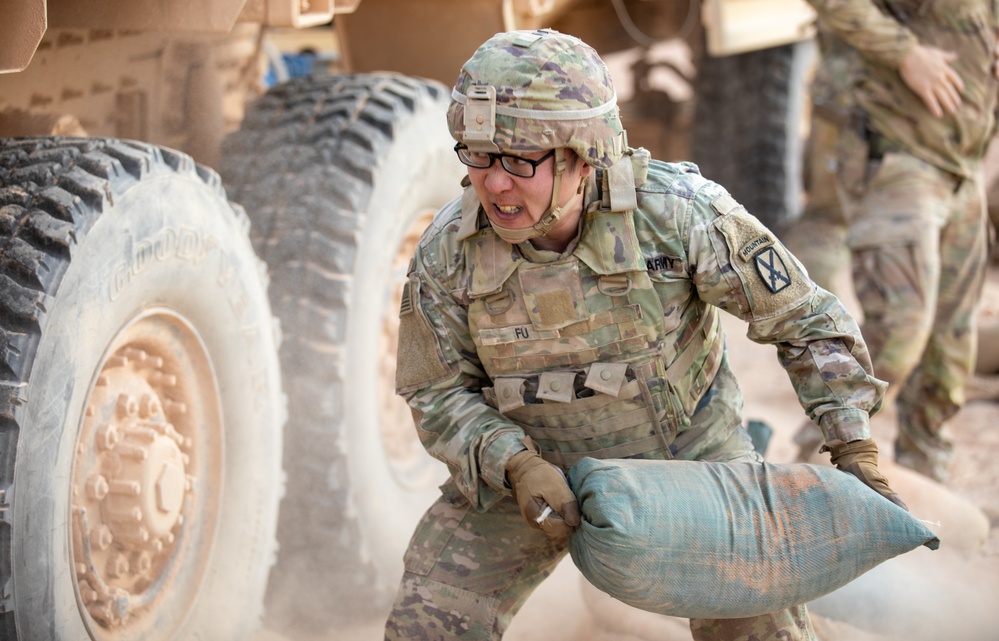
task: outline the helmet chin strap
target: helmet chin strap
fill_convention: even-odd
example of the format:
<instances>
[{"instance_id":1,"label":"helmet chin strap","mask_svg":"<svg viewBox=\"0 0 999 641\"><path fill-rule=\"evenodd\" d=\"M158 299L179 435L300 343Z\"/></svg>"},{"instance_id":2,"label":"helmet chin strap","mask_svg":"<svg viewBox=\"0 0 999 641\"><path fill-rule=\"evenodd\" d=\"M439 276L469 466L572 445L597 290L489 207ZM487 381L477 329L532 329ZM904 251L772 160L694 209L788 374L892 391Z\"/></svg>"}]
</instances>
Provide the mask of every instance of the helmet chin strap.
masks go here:
<instances>
[{"instance_id":1,"label":"helmet chin strap","mask_svg":"<svg viewBox=\"0 0 999 641\"><path fill-rule=\"evenodd\" d=\"M512 244L517 244L524 241L547 235L559 221L564 213L584 191L586 182L582 177L575 194L563 205L559 206L557 203L561 188L562 176L565 172L566 167L564 153L564 149L558 147L555 151L555 164L556 170L554 174L551 203L548 209L534 225L528 228L516 229L507 228L497 224L490 217L489 222L496 233L504 240Z\"/></svg>"}]
</instances>

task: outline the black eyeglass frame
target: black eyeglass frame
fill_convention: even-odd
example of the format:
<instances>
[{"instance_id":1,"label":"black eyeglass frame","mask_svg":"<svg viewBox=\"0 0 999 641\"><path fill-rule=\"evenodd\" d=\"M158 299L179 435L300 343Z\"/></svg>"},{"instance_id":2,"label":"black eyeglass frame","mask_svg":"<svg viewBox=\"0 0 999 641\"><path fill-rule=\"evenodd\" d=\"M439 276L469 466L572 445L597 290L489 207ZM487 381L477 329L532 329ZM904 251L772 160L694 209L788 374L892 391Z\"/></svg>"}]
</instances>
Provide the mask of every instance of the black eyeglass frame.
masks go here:
<instances>
[{"instance_id":1,"label":"black eyeglass frame","mask_svg":"<svg viewBox=\"0 0 999 641\"><path fill-rule=\"evenodd\" d=\"M469 152L468 146L460 142L455 144L454 150L460 161L467 166L479 169L485 169L491 167L494 162L499 158L502 168L513 176L524 178L533 178L536 174L537 167L555 154L554 148L537 160L533 160L519 156L508 154L488 152L473 152L486 154L489 158L488 164L474 164L469 157L461 152ZM508 158L521 163L527 163L530 167L530 174L519 173L511 168L507 163ZM522 165L516 169L523 169Z\"/></svg>"}]
</instances>

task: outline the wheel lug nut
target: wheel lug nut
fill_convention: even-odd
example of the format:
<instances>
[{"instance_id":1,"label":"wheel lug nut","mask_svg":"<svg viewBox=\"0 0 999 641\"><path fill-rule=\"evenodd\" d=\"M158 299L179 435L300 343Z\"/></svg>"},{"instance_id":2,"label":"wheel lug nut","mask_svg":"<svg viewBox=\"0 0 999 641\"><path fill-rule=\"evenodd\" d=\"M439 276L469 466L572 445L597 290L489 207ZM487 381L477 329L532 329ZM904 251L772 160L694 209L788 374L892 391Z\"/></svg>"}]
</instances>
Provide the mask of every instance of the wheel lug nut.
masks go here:
<instances>
[{"instance_id":1,"label":"wheel lug nut","mask_svg":"<svg viewBox=\"0 0 999 641\"><path fill-rule=\"evenodd\" d=\"M91 535L91 539L93 543L98 549L103 551L108 549L113 541L113 535L109 527L105 524L101 524L93 529Z\"/></svg>"},{"instance_id":2,"label":"wheel lug nut","mask_svg":"<svg viewBox=\"0 0 999 641\"><path fill-rule=\"evenodd\" d=\"M120 434L114 425L110 424L103 424L97 429L96 436L96 443L98 448L105 451L113 449L117 444L120 439Z\"/></svg>"},{"instance_id":3,"label":"wheel lug nut","mask_svg":"<svg viewBox=\"0 0 999 641\"><path fill-rule=\"evenodd\" d=\"M152 557L148 551L143 551L135 555L134 559L136 570L139 574L146 574L152 567Z\"/></svg>"},{"instance_id":4,"label":"wheel lug nut","mask_svg":"<svg viewBox=\"0 0 999 641\"><path fill-rule=\"evenodd\" d=\"M132 396L128 394L121 394L118 398L118 404L117 406L119 415L126 417L134 417L138 415L139 407L138 401Z\"/></svg>"},{"instance_id":5,"label":"wheel lug nut","mask_svg":"<svg viewBox=\"0 0 999 641\"><path fill-rule=\"evenodd\" d=\"M139 496L141 493L141 485L138 481L120 480L112 480L109 484L109 489L111 493L128 496Z\"/></svg>"},{"instance_id":6,"label":"wheel lug nut","mask_svg":"<svg viewBox=\"0 0 999 641\"><path fill-rule=\"evenodd\" d=\"M148 354L144 350L131 348L125 350L124 355L129 359L139 364L144 363L148 358Z\"/></svg>"},{"instance_id":7,"label":"wheel lug nut","mask_svg":"<svg viewBox=\"0 0 999 641\"><path fill-rule=\"evenodd\" d=\"M162 413L162 408L158 400L153 395L146 394L141 397L139 408L139 416L142 418L156 417Z\"/></svg>"},{"instance_id":8,"label":"wheel lug nut","mask_svg":"<svg viewBox=\"0 0 999 641\"><path fill-rule=\"evenodd\" d=\"M155 372L149 376L150 385L168 387L174 387L177 383L177 377L174 375L159 372Z\"/></svg>"},{"instance_id":9,"label":"wheel lug nut","mask_svg":"<svg viewBox=\"0 0 999 641\"><path fill-rule=\"evenodd\" d=\"M148 457L148 453L144 447L131 443L127 442L121 444L117 449L122 456L135 461L144 461Z\"/></svg>"},{"instance_id":10,"label":"wheel lug nut","mask_svg":"<svg viewBox=\"0 0 999 641\"><path fill-rule=\"evenodd\" d=\"M87 585L81 584L80 590L80 594L81 598L85 604L90 604L97 600L98 596L98 593Z\"/></svg>"},{"instance_id":11,"label":"wheel lug nut","mask_svg":"<svg viewBox=\"0 0 999 641\"><path fill-rule=\"evenodd\" d=\"M106 571L109 576L113 578L119 578L125 575L129 570L129 563L127 557L123 554L118 553L112 556L108 561Z\"/></svg>"},{"instance_id":12,"label":"wheel lug nut","mask_svg":"<svg viewBox=\"0 0 999 641\"><path fill-rule=\"evenodd\" d=\"M185 403L177 401L173 401L169 399L164 401L164 405L169 412L180 414L185 414L187 411L187 407Z\"/></svg>"},{"instance_id":13,"label":"wheel lug nut","mask_svg":"<svg viewBox=\"0 0 999 641\"><path fill-rule=\"evenodd\" d=\"M86 491L89 498L100 501L106 497L110 488L106 479L101 474L93 474L88 479L86 483Z\"/></svg>"}]
</instances>

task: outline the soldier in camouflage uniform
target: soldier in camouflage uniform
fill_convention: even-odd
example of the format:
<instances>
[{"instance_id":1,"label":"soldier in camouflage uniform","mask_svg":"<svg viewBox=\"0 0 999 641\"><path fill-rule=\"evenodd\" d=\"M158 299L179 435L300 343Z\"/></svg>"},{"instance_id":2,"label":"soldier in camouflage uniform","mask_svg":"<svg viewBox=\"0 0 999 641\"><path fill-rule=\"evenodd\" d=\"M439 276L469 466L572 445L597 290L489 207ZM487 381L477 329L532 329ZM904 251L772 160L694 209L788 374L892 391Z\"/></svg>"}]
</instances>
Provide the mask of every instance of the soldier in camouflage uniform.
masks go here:
<instances>
[{"instance_id":1,"label":"soldier in camouflage uniform","mask_svg":"<svg viewBox=\"0 0 999 641\"><path fill-rule=\"evenodd\" d=\"M942 428L964 403L965 387L974 370L975 341L974 312L983 285L987 248L987 222L981 162L994 129L996 101L995 53L996 49L997 9L994 3L981 0L810 0L822 21L863 56L857 95L861 127L851 138L855 142L840 157L840 179L850 221L847 243L851 251L854 286L864 314L863 332L872 353L875 374L890 384L885 404L893 403L899 410L895 460L935 479L945 480L952 447Z\"/></svg>"},{"instance_id":2,"label":"soldier in camouflage uniform","mask_svg":"<svg viewBox=\"0 0 999 641\"><path fill-rule=\"evenodd\" d=\"M550 31L497 33L461 68L447 118L460 160L469 167L463 196L440 210L415 251L401 305L397 389L411 405L425 449L449 466L452 476L417 527L405 556L405 571L386 629L386 639L500 639L523 602L566 554L568 535L580 521L579 508L563 473L581 457L761 461L742 423L742 395L727 361L720 309L747 320L751 339L774 346L808 414L821 426L834 462L889 499L901 503L877 468L877 450L869 434L869 414L878 408L885 384L872 376L868 352L854 320L836 298L815 286L779 241L720 186L703 178L693 164L650 161L646 150L628 148L608 70L594 50L577 39ZM690 621L695 640L814 640L805 605L754 618Z\"/></svg>"},{"instance_id":3,"label":"soldier in camouflage uniform","mask_svg":"<svg viewBox=\"0 0 999 641\"><path fill-rule=\"evenodd\" d=\"M860 60L854 49L832 34L820 21L816 27L819 59L814 78L809 87L812 106L809 134L805 150L805 169L804 186L807 193L807 200L800 217L781 233L781 238L805 266L811 279L821 287L835 292L835 276L848 262L846 239L848 225L838 190L838 153L842 132L850 133L855 103L852 84ZM808 434L816 433L813 427Z\"/></svg>"}]
</instances>

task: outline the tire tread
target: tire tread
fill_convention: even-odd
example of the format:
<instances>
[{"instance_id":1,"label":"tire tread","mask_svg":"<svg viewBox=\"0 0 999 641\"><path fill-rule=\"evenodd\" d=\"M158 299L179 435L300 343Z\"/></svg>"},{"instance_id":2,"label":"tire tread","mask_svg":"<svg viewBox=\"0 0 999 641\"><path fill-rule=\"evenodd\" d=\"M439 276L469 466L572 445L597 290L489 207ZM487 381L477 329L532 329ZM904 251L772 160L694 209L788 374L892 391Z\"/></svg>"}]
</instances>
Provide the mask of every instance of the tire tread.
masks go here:
<instances>
[{"instance_id":1,"label":"tire tread","mask_svg":"<svg viewBox=\"0 0 999 641\"><path fill-rule=\"evenodd\" d=\"M18 437L25 428L19 415L28 389L35 353L45 327L45 309L58 294L59 286L72 258L71 246L81 241L116 196L136 180L154 171L169 171L198 176L217 193L224 196L219 177L211 169L195 169L194 161L184 154L150 145L97 138L91 139L52 137L0 139L0 492L0 605L0 638L14 641L18 638L14 619L12 565L12 501Z\"/></svg>"},{"instance_id":2,"label":"tire tread","mask_svg":"<svg viewBox=\"0 0 999 641\"><path fill-rule=\"evenodd\" d=\"M271 616L277 626L298 625L318 629L381 610L389 594L375 594L366 604L368 613L357 608L359 594L371 595L376 579L374 567L361 551L365 548L355 509L350 505L347 451L348 429L343 406L348 365L343 359L352 282L378 163L392 145L398 127L420 109L439 105L445 90L436 83L388 74L346 74L333 77L298 78L274 87L249 107L241 129L224 140L221 173L231 200L244 204L253 222L252 241L270 267L272 307L280 314L284 337L280 354L289 398L289 419L285 450L288 490L279 521L279 557L272 575ZM335 567L336 581L325 578L320 586L311 586L306 595L298 589L291 605L280 591Z\"/></svg>"}]
</instances>

